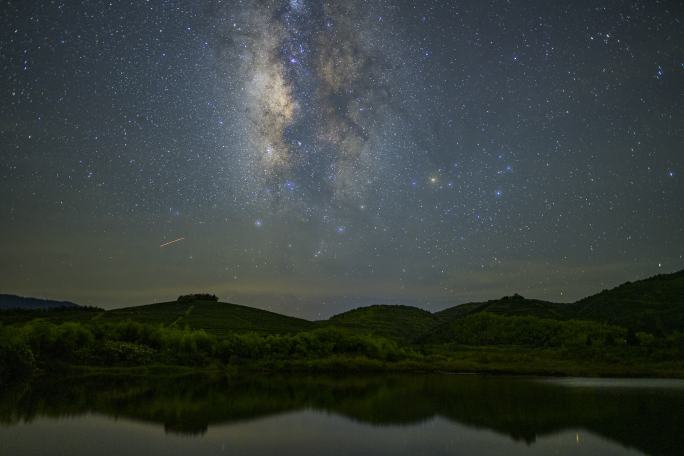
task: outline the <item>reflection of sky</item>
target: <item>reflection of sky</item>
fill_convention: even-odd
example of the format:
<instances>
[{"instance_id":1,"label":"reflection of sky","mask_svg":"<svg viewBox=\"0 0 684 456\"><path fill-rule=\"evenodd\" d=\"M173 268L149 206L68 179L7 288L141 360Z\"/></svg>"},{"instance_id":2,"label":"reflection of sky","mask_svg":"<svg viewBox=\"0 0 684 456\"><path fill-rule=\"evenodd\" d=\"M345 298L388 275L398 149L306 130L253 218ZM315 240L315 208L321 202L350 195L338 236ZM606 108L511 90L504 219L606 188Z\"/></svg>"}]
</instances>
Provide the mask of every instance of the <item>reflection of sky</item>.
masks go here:
<instances>
[{"instance_id":1,"label":"reflection of sky","mask_svg":"<svg viewBox=\"0 0 684 456\"><path fill-rule=\"evenodd\" d=\"M618 378L553 378L549 379L542 379L540 382L567 387L578 388L593 388L624 389L633 390L637 392L642 389L674 389L684 391L684 380L680 379L640 379Z\"/></svg>"},{"instance_id":2,"label":"reflection of sky","mask_svg":"<svg viewBox=\"0 0 684 456\"><path fill-rule=\"evenodd\" d=\"M312 411L301 411L236 424L212 426L202 437L182 436L164 433L162 426L121 419L117 420L100 416L88 416L58 420L41 418L32 423L0 428L0 450L5 454L46 454L79 456L89 454L109 455L132 454L145 454L149 456L235 454L266 455L278 454L327 455L369 454L386 455L446 454L483 455L568 455L572 454L631 455L642 454L582 430L569 430L539 438L531 445L488 430L479 430L463 426L441 418L434 418L418 424L405 426L376 426L360 423L335 415Z\"/></svg>"}]
</instances>

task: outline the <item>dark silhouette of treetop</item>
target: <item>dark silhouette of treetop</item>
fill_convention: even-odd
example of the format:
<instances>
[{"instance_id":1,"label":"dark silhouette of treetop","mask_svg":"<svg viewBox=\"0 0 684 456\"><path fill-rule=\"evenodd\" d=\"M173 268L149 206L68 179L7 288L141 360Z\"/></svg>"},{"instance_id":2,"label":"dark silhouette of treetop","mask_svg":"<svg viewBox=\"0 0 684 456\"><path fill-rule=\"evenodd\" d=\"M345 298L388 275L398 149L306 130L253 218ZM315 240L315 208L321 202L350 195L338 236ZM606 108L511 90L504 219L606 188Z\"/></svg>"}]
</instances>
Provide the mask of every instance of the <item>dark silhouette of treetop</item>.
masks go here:
<instances>
[{"instance_id":1,"label":"dark silhouette of treetop","mask_svg":"<svg viewBox=\"0 0 684 456\"><path fill-rule=\"evenodd\" d=\"M218 298L216 295L207 293L197 293L199 294L194 294L182 295L178 297L177 301L180 302L205 301L212 301L217 302Z\"/></svg>"}]
</instances>

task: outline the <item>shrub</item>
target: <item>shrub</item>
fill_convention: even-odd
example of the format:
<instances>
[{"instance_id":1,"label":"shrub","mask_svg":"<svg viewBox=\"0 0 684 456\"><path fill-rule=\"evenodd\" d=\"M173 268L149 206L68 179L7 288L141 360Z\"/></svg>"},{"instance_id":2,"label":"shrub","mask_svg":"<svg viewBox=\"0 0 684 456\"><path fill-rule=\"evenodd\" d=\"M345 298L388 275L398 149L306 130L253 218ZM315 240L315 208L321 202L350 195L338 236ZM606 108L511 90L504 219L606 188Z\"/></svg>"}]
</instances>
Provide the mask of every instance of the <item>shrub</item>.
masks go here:
<instances>
[{"instance_id":1,"label":"shrub","mask_svg":"<svg viewBox=\"0 0 684 456\"><path fill-rule=\"evenodd\" d=\"M2 384L31 374L35 367L35 361L32 351L24 344L23 344L17 331L13 328L5 328L0 325L0 384Z\"/></svg>"},{"instance_id":2,"label":"shrub","mask_svg":"<svg viewBox=\"0 0 684 456\"><path fill-rule=\"evenodd\" d=\"M516 345L534 347L577 347L583 345L599 346L614 345L625 342L626 329L595 322L571 320L566 321L546 319L530 316L502 316L484 312L471 315L455 321L451 325L452 341L466 345Z\"/></svg>"},{"instance_id":3,"label":"shrub","mask_svg":"<svg viewBox=\"0 0 684 456\"><path fill-rule=\"evenodd\" d=\"M105 364L141 365L148 364L154 361L154 357L156 351L144 345L128 342L110 340L106 340L94 355L93 360Z\"/></svg>"}]
</instances>

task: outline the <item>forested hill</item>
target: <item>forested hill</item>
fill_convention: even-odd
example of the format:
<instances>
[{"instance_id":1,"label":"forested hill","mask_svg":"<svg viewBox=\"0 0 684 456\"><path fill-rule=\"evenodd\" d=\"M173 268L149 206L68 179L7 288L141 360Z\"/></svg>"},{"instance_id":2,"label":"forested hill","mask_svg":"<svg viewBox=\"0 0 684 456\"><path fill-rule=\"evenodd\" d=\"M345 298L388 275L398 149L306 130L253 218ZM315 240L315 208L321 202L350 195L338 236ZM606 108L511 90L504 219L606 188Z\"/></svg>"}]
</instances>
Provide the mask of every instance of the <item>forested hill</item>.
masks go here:
<instances>
[{"instance_id":1,"label":"forested hill","mask_svg":"<svg viewBox=\"0 0 684 456\"><path fill-rule=\"evenodd\" d=\"M572 317L577 319L598 321L657 334L667 334L676 331L684 331L684 270L675 273L658 275L647 279L634 282L628 282L609 290L605 290L597 294L590 296L570 305L569 312Z\"/></svg>"},{"instance_id":2,"label":"forested hill","mask_svg":"<svg viewBox=\"0 0 684 456\"><path fill-rule=\"evenodd\" d=\"M542 318L566 320L586 320L621 326L636 331L644 331L660 335L684 330L684 270L673 273L657 275L643 280L625 283L616 287L582 299L574 303L563 304L524 298L518 295L511 296L485 302L458 305L433 314L445 323L477 313L485 312L507 316L530 316Z\"/></svg>"}]
</instances>

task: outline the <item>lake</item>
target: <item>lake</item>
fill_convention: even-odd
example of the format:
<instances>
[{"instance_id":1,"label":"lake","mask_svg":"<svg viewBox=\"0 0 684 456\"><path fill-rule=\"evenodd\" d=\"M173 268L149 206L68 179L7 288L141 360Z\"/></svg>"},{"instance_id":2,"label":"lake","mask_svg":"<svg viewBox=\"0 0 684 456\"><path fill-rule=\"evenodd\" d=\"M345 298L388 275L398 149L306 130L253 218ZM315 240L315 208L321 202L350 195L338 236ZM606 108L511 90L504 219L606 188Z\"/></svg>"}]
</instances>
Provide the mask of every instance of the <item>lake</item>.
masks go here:
<instances>
[{"instance_id":1,"label":"lake","mask_svg":"<svg viewBox=\"0 0 684 456\"><path fill-rule=\"evenodd\" d=\"M0 393L0 455L29 455L144 454L148 456L186 454L375 454L398 455L402 454L565 455L583 454L602 455L684 455L684 381L674 380L535 378L464 375L378 375L336 376L195 374L178 376L97 375L56 379L6 387Z\"/></svg>"}]
</instances>

